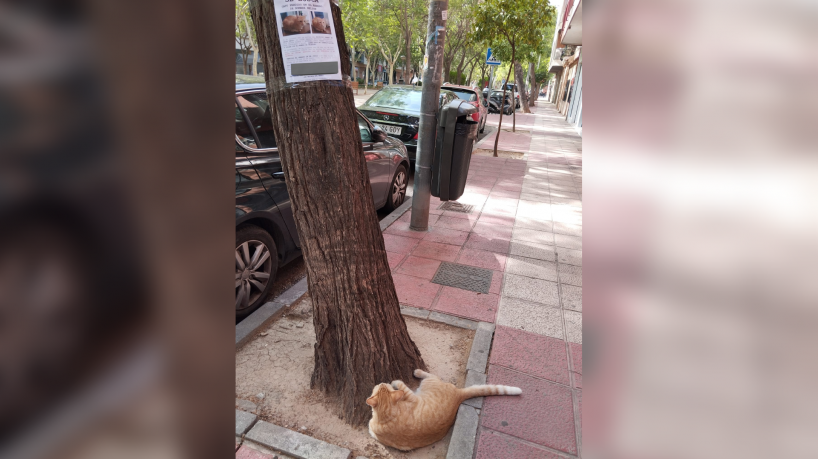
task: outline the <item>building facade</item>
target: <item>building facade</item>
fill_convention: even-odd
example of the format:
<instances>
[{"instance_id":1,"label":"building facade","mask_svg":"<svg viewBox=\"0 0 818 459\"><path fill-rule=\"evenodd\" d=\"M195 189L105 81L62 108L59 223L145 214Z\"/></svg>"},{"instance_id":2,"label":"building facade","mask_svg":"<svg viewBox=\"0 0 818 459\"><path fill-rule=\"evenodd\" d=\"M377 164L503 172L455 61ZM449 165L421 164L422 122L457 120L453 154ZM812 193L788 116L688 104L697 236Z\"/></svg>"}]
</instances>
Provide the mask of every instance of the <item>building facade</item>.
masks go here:
<instances>
[{"instance_id":1,"label":"building facade","mask_svg":"<svg viewBox=\"0 0 818 459\"><path fill-rule=\"evenodd\" d=\"M558 111L565 116L566 120L577 128L580 133L582 129L582 0L566 0L561 7L558 14L557 23L558 28L555 32L549 71L555 74L554 84L548 101L554 103Z\"/></svg>"}]
</instances>

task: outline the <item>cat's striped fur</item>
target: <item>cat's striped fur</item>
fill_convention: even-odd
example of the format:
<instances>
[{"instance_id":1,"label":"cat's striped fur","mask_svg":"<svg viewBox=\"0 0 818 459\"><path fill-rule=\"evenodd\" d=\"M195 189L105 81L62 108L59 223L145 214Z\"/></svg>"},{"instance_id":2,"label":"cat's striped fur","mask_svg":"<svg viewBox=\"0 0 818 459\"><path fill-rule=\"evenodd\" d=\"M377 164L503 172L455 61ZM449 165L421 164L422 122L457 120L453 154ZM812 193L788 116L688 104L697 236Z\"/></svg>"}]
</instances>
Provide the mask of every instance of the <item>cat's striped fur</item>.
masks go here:
<instances>
[{"instance_id":1,"label":"cat's striped fur","mask_svg":"<svg viewBox=\"0 0 818 459\"><path fill-rule=\"evenodd\" d=\"M369 423L369 431L372 436L383 444L405 451L429 445L444 437L455 420L459 405L468 398L492 395L518 395L522 393L521 388L496 385L479 385L461 389L442 381L436 376L421 370L415 370L414 376L423 380L416 392L412 392L402 381L394 381L390 384L378 384L366 402L372 407L373 415Z\"/></svg>"}]
</instances>

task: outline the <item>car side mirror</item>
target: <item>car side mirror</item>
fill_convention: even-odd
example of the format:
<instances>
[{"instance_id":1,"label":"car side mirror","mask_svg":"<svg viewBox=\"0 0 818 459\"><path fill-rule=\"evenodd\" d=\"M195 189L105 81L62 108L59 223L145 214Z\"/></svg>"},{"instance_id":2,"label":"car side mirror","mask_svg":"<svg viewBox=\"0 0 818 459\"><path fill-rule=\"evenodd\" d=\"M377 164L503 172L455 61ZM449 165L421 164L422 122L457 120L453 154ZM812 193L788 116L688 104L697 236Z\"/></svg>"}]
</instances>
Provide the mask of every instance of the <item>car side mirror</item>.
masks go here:
<instances>
[{"instance_id":1,"label":"car side mirror","mask_svg":"<svg viewBox=\"0 0 818 459\"><path fill-rule=\"evenodd\" d=\"M374 142L383 142L386 140L387 136L386 132L377 127L375 127L372 133L372 137Z\"/></svg>"}]
</instances>

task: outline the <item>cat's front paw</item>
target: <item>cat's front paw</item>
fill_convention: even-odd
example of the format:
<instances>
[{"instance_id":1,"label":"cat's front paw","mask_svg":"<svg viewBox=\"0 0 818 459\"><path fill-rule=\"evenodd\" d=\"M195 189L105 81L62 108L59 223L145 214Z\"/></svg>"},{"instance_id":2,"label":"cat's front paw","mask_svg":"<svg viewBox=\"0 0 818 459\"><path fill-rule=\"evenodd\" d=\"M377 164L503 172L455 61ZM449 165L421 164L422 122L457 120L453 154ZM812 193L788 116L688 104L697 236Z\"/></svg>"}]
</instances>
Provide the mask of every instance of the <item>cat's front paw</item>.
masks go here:
<instances>
[{"instance_id":1,"label":"cat's front paw","mask_svg":"<svg viewBox=\"0 0 818 459\"><path fill-rule=\"evenodd\" d=\"M392 382L391 385L395 390L400 390L400 389L403 384L403 382L399 380L396 380Z\"/></svg>"}]
</instances>

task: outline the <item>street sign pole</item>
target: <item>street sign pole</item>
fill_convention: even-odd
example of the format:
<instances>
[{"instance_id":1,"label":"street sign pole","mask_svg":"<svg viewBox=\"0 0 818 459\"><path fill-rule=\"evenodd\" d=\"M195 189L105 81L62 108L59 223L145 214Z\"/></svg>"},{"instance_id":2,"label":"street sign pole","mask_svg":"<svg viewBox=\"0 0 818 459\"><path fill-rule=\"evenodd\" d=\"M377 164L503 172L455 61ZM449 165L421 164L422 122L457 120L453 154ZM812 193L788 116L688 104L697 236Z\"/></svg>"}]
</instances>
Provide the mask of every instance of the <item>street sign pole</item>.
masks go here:
<instances>
[{"instance_id":1,"label":"street sign pole","mask_svg":"<svg viewBox=\"0 0 818 459\"><path fill-rule=\"evenodd\" d=\"M417 231L428 231L431 191L431 166L436 142L437 120L442 73L442 59L446 32L445 25L448 13L448 0L431 0L429 8L426 42L426 54L428 58L428 67L423 70L423 79L419 128L416 156L415 172L410 223L410 229Z\"/></svg>"},{"instance_id":2,"label":"street sign pole","mask_svg":"<svg viewBox=\"0 0 818 459\"><path fill-rule=\"evenodd\" d=\"M489 89L493 89L494 77L494 72L495 66L491 66L490 72Z\"/></svg>"}]
</instances>

